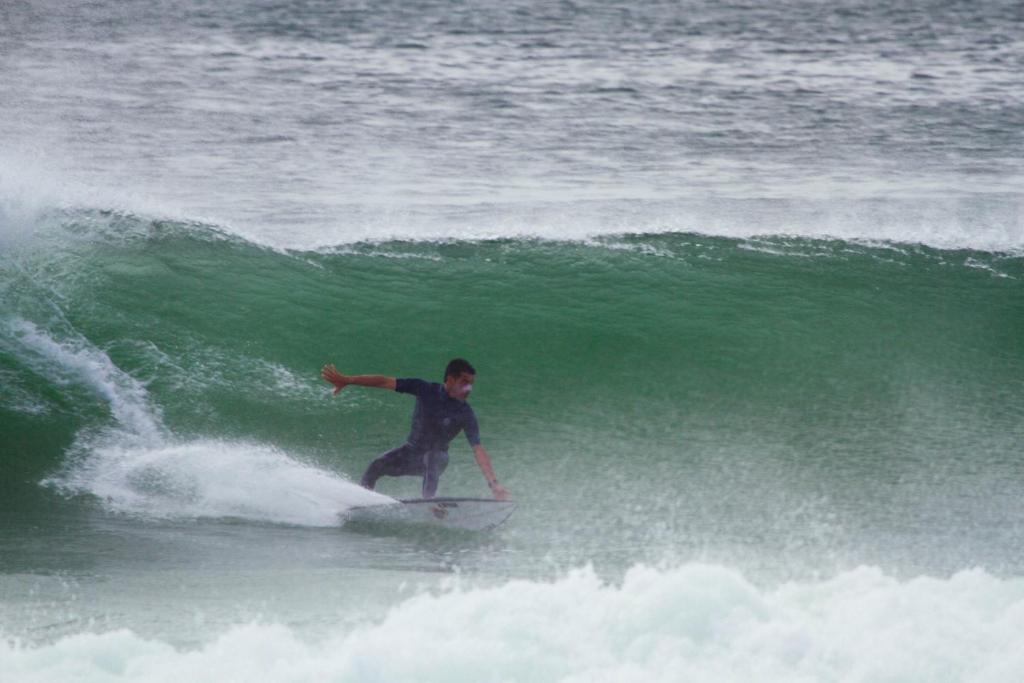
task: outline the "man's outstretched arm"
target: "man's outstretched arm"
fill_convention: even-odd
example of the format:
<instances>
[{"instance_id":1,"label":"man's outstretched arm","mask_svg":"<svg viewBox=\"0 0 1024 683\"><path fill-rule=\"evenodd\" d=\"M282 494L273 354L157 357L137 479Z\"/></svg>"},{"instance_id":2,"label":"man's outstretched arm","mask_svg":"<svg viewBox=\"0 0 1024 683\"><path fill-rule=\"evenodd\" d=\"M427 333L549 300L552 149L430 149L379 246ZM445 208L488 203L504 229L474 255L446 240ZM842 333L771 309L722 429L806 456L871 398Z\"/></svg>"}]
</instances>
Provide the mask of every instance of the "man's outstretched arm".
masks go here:
<instances>
[{"instance_id":1,"label":"man's outstretched arm","mask_svg":"<svg viewBox=\"0 0 1024 683\"><path fill-rule=\"evenodd\" d=\"M506 500L508 497L508 491L498 482L492 466L490 460L488 453L482 445L478 444L473 447L475 460L480 468L494 496L498 500Z\"/></svg>"},{"instance_id":2,"label":"man's outstretched arm","mask_svg":"<svg viewBox=\"0 0 1024 683\"><path fill-rule=\"evenodd\" d=\"M357 375L353 376L341 374L332 363L323 367L321 371L321 375L323 379L331 383L335 388L333 393L336 394L346 386L352 384L360 386L374 387L391 390L394 390L396 386L396 378L382 375Z\"/></svg>"}]
</instances>

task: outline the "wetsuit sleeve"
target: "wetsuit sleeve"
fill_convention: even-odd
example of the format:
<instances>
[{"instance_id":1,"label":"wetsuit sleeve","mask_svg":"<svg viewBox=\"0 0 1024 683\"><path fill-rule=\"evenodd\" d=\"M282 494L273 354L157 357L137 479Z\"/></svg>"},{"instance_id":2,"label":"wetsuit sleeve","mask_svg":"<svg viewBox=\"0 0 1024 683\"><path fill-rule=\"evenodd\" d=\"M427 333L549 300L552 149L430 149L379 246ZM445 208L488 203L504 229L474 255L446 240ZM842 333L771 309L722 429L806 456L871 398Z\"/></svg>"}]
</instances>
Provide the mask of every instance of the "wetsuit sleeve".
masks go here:
<instances>
[{"instance_id":1,"label":"wetsuit sleeve","mask_svg":"<svg viewBox=\"0 0 1024 683\"><path fill-rule=\"evenodd\" d=\"M423 380L414 378L396 378L395 392L404 393L420 396L431 384Z\"/></svg>"},{"instance_id":2,"label":"wetsuit sleeve","mask_svg":"<svg viewBox=\"0 0 1024 683\"><path fill-rule=\"evenodd\" d=\"M467 439L472 446L476 446L480 444L479 427L474 413L470 410L465 423L464 429Z\"/></svg>"}]
</instances>

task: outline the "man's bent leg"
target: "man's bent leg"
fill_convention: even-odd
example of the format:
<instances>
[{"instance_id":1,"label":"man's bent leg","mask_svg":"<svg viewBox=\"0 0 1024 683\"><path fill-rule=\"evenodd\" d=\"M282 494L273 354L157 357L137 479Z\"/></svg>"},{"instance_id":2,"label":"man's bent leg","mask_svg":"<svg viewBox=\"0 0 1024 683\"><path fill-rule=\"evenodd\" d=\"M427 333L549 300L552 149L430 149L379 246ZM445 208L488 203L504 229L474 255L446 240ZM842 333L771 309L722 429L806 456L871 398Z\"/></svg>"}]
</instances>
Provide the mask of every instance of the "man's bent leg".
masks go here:
<instances>
[{"instance_id":1,"label":"man's bent leg","mask_svg":"<svg viewBox=\"0 0 1024 683\"><path fill-rule=\"evenodd\" d=\"M423 454L423 473L422 498L433 498L437 491L440 476L443 472L448 464L449 456L447 452L441 451L433 451Z\"/></svg>"},{"instance_id":2,"label":"man's bent leg","mask_svg":"<svg viewBox=\"0 0 1024 683\"><path fill-rule=\"evenodd\" d=\"M379 456L371 462L362 477L360 484L367 489L373 490L378 479L382 476L394 476L422 474L422 465L415 456L409 444L404 444Z\"/></svg>"}]
</instances>

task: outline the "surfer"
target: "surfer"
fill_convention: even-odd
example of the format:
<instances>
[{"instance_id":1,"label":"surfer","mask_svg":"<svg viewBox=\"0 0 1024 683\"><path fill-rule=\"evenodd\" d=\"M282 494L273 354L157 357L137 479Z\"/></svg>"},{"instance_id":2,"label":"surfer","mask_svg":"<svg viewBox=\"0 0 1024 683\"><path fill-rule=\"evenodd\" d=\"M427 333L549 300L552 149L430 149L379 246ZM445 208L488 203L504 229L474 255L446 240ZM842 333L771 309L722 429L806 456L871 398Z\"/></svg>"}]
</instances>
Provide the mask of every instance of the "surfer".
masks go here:
<instances>
[{"instance_id":1,"label":"surfer","mask_svg":"<svg viewBox=\"0 0 1024 683\"><path fill-rule=\"evenodd\" d=\"M463 430L473 449L475 458L495 498L499 500L507 500L508 492L497 480L487 452L480 441L478 425L473 411L467 402L476 373L472 365L464 359L458 358L450 361L446 367L443 385L414 378L397 378L381 375L343 375L331 363L322 367L321 376L335 387L334 394L351 384L392 390L417 396L413 413L411 431L405 443L381 455L371 462L361 479L361 485L371 490L380 476L423 476L422 498L434 498L439 479L449 460L448 447L452 439Z\"/></svg>"}]
</instances>

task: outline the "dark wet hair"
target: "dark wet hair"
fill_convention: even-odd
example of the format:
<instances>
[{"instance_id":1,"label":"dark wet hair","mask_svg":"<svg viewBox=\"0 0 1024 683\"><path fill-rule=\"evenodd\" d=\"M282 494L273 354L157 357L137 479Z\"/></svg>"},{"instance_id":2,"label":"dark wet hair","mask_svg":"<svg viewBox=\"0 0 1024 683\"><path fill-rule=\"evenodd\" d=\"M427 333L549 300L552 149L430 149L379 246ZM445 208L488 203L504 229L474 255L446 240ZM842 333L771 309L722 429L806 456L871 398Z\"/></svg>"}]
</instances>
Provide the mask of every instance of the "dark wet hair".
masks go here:
<instances>
[{"instance_id":1,"label":"dark wet hair","mask_svg":"<svg viewBox=\"0 0 1024 683\"><path fill-rule=\"evenodd\" d=\"M445 379L451 376L457 376L464 372L470 374L475 375L476 373L475 368L466 360L462 358L451 359L445 370Z\"/></svg>"}]
</instances>

